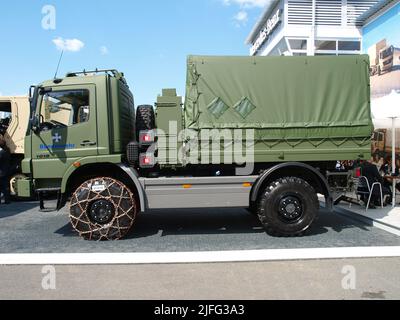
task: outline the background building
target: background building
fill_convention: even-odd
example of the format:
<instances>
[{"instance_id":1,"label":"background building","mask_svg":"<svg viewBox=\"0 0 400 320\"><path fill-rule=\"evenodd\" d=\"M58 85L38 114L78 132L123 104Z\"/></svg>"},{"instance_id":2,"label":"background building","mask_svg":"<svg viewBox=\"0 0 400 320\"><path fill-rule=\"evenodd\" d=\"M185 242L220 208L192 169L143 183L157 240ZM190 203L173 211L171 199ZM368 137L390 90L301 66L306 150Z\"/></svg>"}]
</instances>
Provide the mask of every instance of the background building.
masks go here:
<instances>
[{"instance_id":1,"label":"background building","mask_svg":"<svg viewBox=\"0 0 400 320\"><path fill-rule=\"evenodd\" d=\"M380 1L377 5L372 8L363 15L362 19L365 20L363 27L362 37L363 45L363 53L369 54L371 66L371 77L372 99L373 101L388 95L394 91L400 91L400 1Z\"/></svg>"},{"instance_id":2,"label":"background building","mask_svg":"<svg viewBox=\"0 0 400 320\"><path fill-rule=\"evenodd\" d=\"M250 55L327 55L358 54L362 53L362 28L367 17L365 13L382 1L375 0L272 0L266 7L264 12L246 40L247 45L251 45Z\"/></svg>"},{"instance_id":3,"label":"background building","mask_svg":"<svg viewBox=\"0 0 400 320\"><path fill-rule=\"evenodd\" d=\"M373 153L385 158L392 157L392 122L380 115L386 109L394 106L400 108L400 0L382 0L378 1L358 0L278 0L270 1L261 17L248 37L246 43L250 45L250 54L263 56L270 55L333 55L356 54L368 54L370 58L371 96L372 113L376 130L372 144ZM396 120L396 139L395 148L396 158L400 160L400 120Z\"/></svg>"}]
</instances>

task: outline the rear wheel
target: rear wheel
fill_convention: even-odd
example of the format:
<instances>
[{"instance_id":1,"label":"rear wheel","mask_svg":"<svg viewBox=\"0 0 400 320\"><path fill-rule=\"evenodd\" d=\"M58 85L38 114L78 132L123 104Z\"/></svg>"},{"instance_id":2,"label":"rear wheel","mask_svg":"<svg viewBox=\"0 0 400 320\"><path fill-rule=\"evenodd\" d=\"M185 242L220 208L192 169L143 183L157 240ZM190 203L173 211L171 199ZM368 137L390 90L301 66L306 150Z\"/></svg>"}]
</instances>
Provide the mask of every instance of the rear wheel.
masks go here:
<instances>
[{"instance_id":1,"label":"rear wheel","mask_svg":"<svg viewBox=\"0 0 400 320\"><path fill-rule=\"evenodd\" d=\"M258 211L257 202L251 202L249 208L247 208L247 210L250 214L256 216L257 218L258 214Z\"/></svg>"},{"instance_id":2,"label":"rear wheel","mask_svg":"<svg viewBox=\"0 0 400 320\"><path fill-rule=\"evenodd\" d=\"M319 204L317 195L314 189L307 182L302 179L294 177L288 177L277 180L268 186L263 193L260 199L258 210L258 215L261 222L269 234L276 236L282 236L286 237L297 236L301 236L313 223L317 215L319 208Z\"/></svg>"},{"instance_id":3,"label":"rear wheel","mask_svg":"<svg viewBox=\"0 0 400 320\"><path fill-rule=\"evenodd\" d=\"M70 207L70 217L73 228L78 232L80 236L87 240L117 240L122 238L128 234L134 223L137 212L137 204L133 193L121 182L111 178L102 177L89 180L83 183L75 192L72 197Z\"/></svg>"}]
</instances>

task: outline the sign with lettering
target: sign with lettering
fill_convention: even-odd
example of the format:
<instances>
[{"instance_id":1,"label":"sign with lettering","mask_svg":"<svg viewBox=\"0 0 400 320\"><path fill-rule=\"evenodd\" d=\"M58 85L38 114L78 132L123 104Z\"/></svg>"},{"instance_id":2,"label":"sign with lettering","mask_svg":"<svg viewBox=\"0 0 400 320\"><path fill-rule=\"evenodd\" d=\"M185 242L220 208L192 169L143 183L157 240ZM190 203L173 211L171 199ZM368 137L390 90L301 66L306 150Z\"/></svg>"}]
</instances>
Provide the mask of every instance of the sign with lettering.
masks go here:
<instances>
[{"instance_id":1,"label":"sign with lettering","mask_svg":"<svg viewBox=\"0 0 400 320\"><path fill-rule=\"evenodd\" d=\"M254 55L261 47L270 36L280 23L281 21L282 10L278 9L276 13L267 21L265 28L260 32L259 36L256 40L251 49L251 55Z\"/></svg>"}]
</instances>

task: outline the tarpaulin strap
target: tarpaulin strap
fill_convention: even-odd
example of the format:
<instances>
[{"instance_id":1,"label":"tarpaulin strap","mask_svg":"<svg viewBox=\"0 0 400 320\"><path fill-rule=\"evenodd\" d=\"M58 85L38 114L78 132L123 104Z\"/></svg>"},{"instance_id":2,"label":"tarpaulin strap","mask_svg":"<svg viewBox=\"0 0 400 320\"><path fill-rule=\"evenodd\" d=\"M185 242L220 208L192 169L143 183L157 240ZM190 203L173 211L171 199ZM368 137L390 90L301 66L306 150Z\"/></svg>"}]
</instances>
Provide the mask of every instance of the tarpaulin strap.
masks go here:
<instances>
[{"instance_id":1,"label":"tarpaulin strap","mask_svg":"<svg viewBox=\"0 0 400 320\"><path fill-rule=\"evenodd\" d=\"M189 118L191 118L191 123L190 121L189 127L191 127L196 124L197 124L199 118L201 114L197 103L201 93L197 92L197 90L192 90L188 98L189 102L192 104L193 108L192 107L193 113ZM196 114L196 110L198 110L197 112Z\"/></svg>"},{"instance_id":2,"label":"tarpaulin strap","mask_svg":"<svg viewBox=\"0 0 400 320\"><path fill-rule=\"evenodd\" d=\"M267 147L271 149L283 141L282 139L279 139L281 138L270 140L272 139L265 139L263 134L261 131L257 130L255 132L255 139L256 143L258 143L260 142L267 146ZM268 143L268 141L271 141L271 143ZM273 141L275 142L272 142Z\"/></svg>"},{"instance_id":3,"label":"tarpaulin strap","mask_svg":"<svg viewBox=\"0 0 400 320\"><path fill-rule=\"evenodd\" d=\"M284 141L281 139L275 140L275 142L274 143L270 143L266 142L271 140L263 140L265 139L261 140L262 143L271 149L276 146L282 142Z\"/></svg>"},{"instance_id":4,"label":"tarpaulin strap","mask_svg":"<svg viewBox=\"0 0 400 320\"><path fill-rule=\"evenodd\" d=\"M338 142L334 139L333 138L329 138L329 141L333 143L335 146L339 147L346 143L346 142L350 139L346 138L343 140L339 142Z\"/></svg>"},{"instance_id":5,"label":"tarpaulin strap","mask_svg":"<svg viewBox=\"0 0 400 320\"><path fill-rule=\"evenodd\" d=\"M325 130L329 127L318 125L307 125L301 124L297 125L291 124L285 124L259 123L247 123L240 121L242 122L231 123L227 124L221 123L202 123L207 126L212 127L216 126L221 127L228 129L234 129L240 127L240 128L257 129L263 130L276 129L284 129L288 130L293 129L293 130L298 129L320 129ZM357 126L366 126L362 125L354 124L353 126L340 124L334 125L330 125L329 128L336 130L346 129L350 130ZM199 93L199 96L203 94Z\"/></svg>"},{"instance_id":6,"label":"tarpaulin strap","mask_svg":"<svg viewBox=\"0 0 400 320\"><path fill-rule=\"evenodd\" d=\"M190 79L193 86L196 86L199 79L201 75L197 72L196 65L194 64L193 63L190 67L190 72L189 72L191 79Z\"/></svg>"},{"instance_id":7,"label":"tarpaulin strap","mask_svg":"<svg viewBox=\"0 0 400 320\"><path fill-rule=\"evenodd\" d=\"M295 147L306 141L305 139L298 140L292 143L291 143L289 139L284 139L284 140L289 146L294 147Z\"/></svg>"},{"instance_id":8,"label":"tarpaulin strap","mask_svg":"<svg viewBox=\"0 0 400 320\"><path fill-rule=\"evenodd\" d=\"M360 145L360 147L368 144L371 143L371 138L365 138L362 140L355 138L357 137L353 137L351 138L354 143L356 143L359 147Z\"/></svg>"},{"instance_id":9,"label":"tarpaulin strap","mask_svg":"<svg viewBox=\"0 0 400 320\"><path fill-rule=\"evenodd\" d=\"M315 143L314 144L313 139L308 139L308 142L315 147L317 147L323 144L323 143L328 139L324 138L322 139Z\"/></svg>"},{"instance_id":10,"label":"tarpaulin strap","mask_svg":"<svg viewBox=\"0 0 400 320\"><path fill-rule=\"evenodd\" d=\"M197 72L196 66L195 64L191 64L189 68L189 71L190 81L192 85L190 89L190 92L188 96L189 103L193 106L192 110L192 114L187 116L191 116L192 120L189 125L189 127L190 127L196 124L201 114L200 109L198 105L198 101L200 97L201 93L198 90L197 83L201 75ZM197 112L196 114L196 110L197 108Z\"/></svg>"}]
</instances>

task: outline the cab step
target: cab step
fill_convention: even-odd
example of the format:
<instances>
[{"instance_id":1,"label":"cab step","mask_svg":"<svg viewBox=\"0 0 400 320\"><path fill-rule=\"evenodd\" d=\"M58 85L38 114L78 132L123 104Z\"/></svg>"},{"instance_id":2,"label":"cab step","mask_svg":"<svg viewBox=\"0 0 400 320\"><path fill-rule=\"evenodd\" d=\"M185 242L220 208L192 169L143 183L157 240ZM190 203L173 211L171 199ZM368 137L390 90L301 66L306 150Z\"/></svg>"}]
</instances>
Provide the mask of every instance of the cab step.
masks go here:
<instances>
[{"instance_id":1,"label":"cab step","mask_svg":"<svg viewBox=\"0 0 400 320\"><path fill-rule=\"evenodd\" d=\"M42 188L36 190L40 205L40 211L43 212L50 212L57 211L60 207L60 205L62 197L61 192L61 188ZM57 193L57 203L55 208L46 208L45 205L45 201L44 197L50 193Z\"/></svg>"}]
</instances>

